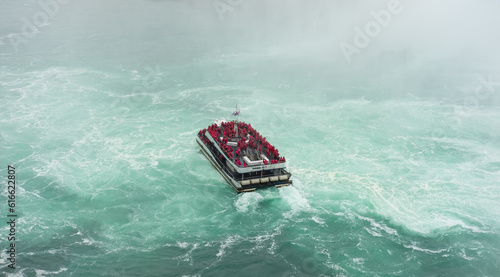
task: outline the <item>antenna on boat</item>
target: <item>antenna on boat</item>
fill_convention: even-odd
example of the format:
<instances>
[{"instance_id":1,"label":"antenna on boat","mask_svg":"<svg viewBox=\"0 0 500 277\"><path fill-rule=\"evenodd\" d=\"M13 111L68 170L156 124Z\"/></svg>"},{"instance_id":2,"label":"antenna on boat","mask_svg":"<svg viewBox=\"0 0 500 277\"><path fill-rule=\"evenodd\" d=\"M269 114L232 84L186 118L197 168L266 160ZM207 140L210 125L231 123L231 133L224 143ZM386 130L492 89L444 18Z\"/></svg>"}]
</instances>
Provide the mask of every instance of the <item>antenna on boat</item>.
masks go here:
<instances>
[{"instance_id":1,"label":"antenna on boat","mask_svg":"<svg viewBox=\"0 0 500 277\"><path fill-rule=\"evenodd\" d=\"M235 110L231 115L235 117L234 122L237 124L234 126L234 130L236 134L236 136L239 136L238 131L238 130L237 126L236 126L239 122L236 116L238 116L240 114L240 110L237 104L236 103Z\"/></svg>"},{"instance_id":2,"label":"antenna on boat","mask_svg":"<svg viewBox=\"0 0 500 277\"><path fill-rule=\"evenodd\" d=\"M236 103L235 110L232 114L232 116L238 116L240 114L240 110L237 104ZM236 120L235 118L235 122L238 122L237 118Z\"/></svg>"}]
</instances>

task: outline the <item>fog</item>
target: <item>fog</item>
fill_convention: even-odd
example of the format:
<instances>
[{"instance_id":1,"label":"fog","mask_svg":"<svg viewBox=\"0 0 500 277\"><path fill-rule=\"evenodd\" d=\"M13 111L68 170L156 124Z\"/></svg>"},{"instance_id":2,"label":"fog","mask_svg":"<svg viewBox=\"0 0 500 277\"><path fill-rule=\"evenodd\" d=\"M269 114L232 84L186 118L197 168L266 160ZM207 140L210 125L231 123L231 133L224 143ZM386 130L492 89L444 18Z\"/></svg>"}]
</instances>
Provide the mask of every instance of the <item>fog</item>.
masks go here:
<instances>
[{"instance_id":1,"label":"fog","mask_svg":"<svg viewBox=\"0 0 500 277\"><path fill-rule=\"evenodd\" d=\"M412 96L435 96L460 100L472 93L482 79L494 84L500 79L499 58L500 35L498 29L500 21L497 15L500 5L498 1L432 0L415 1L403 0L366 1L284 0L193 0L65 1L47 0L13 4L9 1L1 1L2 28L0 49L5 64L26 64L46 66L121 68L170 67L179 72L187 66L195 69L196 81L218 78L223 82L260 82L271 87L286 86L295 91L345 91L352 87L370 90L385 97ZM47 21L36 17L36 13L41 11L49 14ZM487 104L499 102L496 97ZM94 60L103 61L100 65L95 65Z\"/></svg>"}]
</instances>

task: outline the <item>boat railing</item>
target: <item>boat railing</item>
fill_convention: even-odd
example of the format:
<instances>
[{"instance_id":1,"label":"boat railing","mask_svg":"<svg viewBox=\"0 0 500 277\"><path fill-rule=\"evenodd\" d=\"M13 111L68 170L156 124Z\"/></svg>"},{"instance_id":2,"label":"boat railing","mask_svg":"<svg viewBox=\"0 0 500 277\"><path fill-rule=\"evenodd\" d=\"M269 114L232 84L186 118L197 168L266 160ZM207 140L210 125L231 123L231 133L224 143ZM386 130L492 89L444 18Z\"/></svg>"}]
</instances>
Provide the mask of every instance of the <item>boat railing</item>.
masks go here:
<instances>
[{"instance_id":1,"label":"boat railing","mask_svg":"<svg viewBox=\"0 0 500 277\"><path fill-rule=\"evenodd\" d=\"M227 165L225 165L223 161L218 157L216 153L209 147L209 149L212 153L212 154L216 161L224 172L229 175L234 179L237 181L241 181L248 180L256 178L262 178L273 177L279 175L288 175L289 173L284 169L276 169L279 170L279 174L273 173L263 173L262 171L258 171L249 173L241 174L236 174L228 169Z\"/></svg>"},{"instance_id":2,"label":"boat railing","mask_svg":"<svg viewBox=\"0 0 500 277\"><path fill-rule=\"evenodd\" d=\"M286 175L290 174L285 170L283 169L279 169L279 173L278 174L274 173L269 173L265 174L261 172L263 171L252 172L255 174L250 173L244 174L246 175L241 175L241 177L239 177L239 180L245 180L257 178L264 178L278 176L282 175Z\"/></svg>"}]
</instances>

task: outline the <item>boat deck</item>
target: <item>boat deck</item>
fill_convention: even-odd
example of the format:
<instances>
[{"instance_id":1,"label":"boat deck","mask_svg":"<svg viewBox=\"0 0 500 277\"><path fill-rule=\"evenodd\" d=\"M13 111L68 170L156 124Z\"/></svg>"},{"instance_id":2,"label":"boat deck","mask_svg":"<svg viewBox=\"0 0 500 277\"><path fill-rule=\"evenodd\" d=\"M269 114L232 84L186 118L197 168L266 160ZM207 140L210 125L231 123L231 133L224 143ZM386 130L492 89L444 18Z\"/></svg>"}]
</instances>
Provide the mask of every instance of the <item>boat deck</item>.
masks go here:
<instances>
[{"instance_id":1,"label":"boat deck","mask_svg":"<svg viewBox=\"0 0 500 277\"><path fill-rule=\"evenodd\" d=\"M205 129L199 132L203 133L207 130L210 135L219 145L225 157L233 162L239 167L243 167L259 165L286 163L286 159L280 156L278 150L272 145L249 124L232 121L223 123L219 126L215 124L209 126L208 130Z\"/></svg>"},{"instance_id":2,"label":"boat deck","mask_svg":"<svg viewBox=\"0 0 500 277\"><path fill-rule=\"evenodd\" d=\"M280 156L278 150L248 124L241 122L230 121L219 124L221 125L214 124L199 132L197 140L205 155L224 178L238 193L241 192L252 191L258 188L272 186L279 187L291 185L292 181L290 180L291 174L286 171L286 162L285 158Z\"/></svg>"}]
</instances>

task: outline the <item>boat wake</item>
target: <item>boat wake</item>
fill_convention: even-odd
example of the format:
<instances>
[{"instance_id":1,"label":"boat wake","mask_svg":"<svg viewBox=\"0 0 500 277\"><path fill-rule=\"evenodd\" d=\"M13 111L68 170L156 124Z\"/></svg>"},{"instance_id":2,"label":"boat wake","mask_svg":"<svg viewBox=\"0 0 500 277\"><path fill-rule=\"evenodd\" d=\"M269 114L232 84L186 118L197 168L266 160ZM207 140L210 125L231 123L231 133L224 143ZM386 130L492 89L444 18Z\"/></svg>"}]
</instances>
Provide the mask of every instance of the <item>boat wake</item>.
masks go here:
<instances>
[{"instance_id":1,"label":"boat wake","mask_svg":"<svg viewBox=\"0 0 500 277\"><path fill-rule=\"evenodd\" d=\"M237 211L240 212L254 212L258 209L259 205L264 199L264 197L258 192L251 192L249 193L239 194L237 199L235 200L234 205Z\"/></svg>"}]
</instances>

